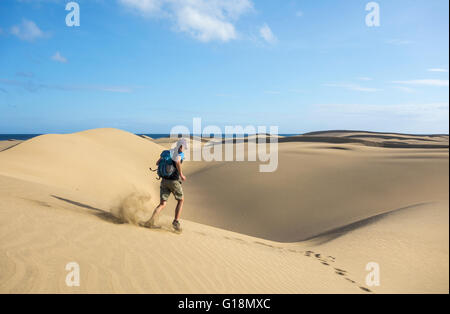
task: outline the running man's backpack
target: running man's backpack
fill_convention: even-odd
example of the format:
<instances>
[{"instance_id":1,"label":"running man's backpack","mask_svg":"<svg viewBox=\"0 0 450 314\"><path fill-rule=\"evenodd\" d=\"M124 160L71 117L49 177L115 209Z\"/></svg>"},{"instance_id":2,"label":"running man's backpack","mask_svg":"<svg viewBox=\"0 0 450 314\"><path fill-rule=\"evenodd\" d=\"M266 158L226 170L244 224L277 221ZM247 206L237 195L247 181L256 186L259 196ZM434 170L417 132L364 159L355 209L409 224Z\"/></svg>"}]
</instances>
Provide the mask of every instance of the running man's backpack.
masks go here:
<instances>
[{"instance_id":1,"label":"running man's backpack","mask_svg":"<svg viewBox=\"0 0 450 314\"><path fill-rule=\"evenodd\" d=\"M161 153L161 158L160 162L158 166L157 173L160 178L170 179L176 171L176 168L172 159L171 154L169 150L166 150Z\"/></svg>"},{"instance_id":2,"label":"running man's backpack","mask_svg":"<svg viewBox=\"0 0 450 314\"><path fill-rule=\"evenodd\" d=\"M157 172L159 181L161 178L169 180L179 180L179 175L174 161L173 160L173 152L169 150L166 150L161 153L160 157L160 161L156 170L149 168L152 172ZM180 153L178 153L178 156L181 157L181 162L182 164L185 157L184 151Z\"/></svg>"}]
</instances>

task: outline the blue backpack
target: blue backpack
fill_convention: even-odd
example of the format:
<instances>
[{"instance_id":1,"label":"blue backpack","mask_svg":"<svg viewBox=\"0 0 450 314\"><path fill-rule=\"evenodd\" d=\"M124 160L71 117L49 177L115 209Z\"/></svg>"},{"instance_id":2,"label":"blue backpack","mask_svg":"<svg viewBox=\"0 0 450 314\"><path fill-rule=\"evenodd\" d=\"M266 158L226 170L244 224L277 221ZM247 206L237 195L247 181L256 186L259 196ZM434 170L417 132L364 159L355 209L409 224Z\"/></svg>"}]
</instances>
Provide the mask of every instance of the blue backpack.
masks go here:
<instances>
[{"instance_id":1,"label":"blue backpack","mask_svg":"<svg viewBox=\"0 0 450 314\"><path fill-rule=\"evenodd\" d=\"M161 153L160 158L161 156L160 162L158 166L157 173L159 177L159 178L170 179L168 180L173 180L177 179L178 175L178 172L175 165L174 160L173 162L171 151L167 150L166 150ZM180 153L181 161L183 161L184 157L184 153Z\"/></svg>"}]
</instances>

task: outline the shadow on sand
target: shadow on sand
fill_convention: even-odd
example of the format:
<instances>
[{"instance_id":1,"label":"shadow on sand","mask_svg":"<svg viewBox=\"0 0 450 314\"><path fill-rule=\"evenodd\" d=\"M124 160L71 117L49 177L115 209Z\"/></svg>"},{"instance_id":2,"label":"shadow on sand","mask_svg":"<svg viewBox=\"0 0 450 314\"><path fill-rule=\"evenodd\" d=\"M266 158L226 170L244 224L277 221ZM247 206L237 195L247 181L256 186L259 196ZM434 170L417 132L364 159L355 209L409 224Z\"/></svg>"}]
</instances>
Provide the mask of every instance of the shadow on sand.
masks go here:
<instances>
[{"instance_id":1,"label":"shadow on sand","mask_svg":"<svg viewBox=\"0 0 450 314\"><path fill-rule=\"evenodd\" d=\"M93 207L89 205L78 202L64 198L54 195L50 195L54 198L67 203L90 210L94 212L93 214L103 220L111 223L118 224L126 224L122 220L116 217L109 212L103 210L98 208Z\"/></svg>"},{"instance_id":2,"label":"shadow on sand","mask_svg":"<svg viewBox=\"0 0 450 314\"><path fill-rule=\"evenodd\" d=\"M309 241L315 245L321 245L327 243L345 235L355 230L375 223L390 215L401 211L406 210L425 205L430 203L420 203L409 206L405 207L385 213L381 214L365 219L337 228L331 230L326 232L309 238L303 241Z\"/></svg>"}]
</instances>

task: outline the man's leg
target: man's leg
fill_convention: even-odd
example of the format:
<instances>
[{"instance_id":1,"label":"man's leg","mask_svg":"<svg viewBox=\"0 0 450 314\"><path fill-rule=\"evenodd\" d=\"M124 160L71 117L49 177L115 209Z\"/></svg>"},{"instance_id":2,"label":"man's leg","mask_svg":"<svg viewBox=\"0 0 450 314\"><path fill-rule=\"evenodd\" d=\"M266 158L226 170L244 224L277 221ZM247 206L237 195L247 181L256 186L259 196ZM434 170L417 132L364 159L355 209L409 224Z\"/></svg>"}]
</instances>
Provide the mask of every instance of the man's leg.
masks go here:
<instances>
[{"instance_id":1,"label":"man's leg","mask_svg":"<svg viewBox=\"0 0 450 314\"><path fill-rule=\"evenodd\" d=\"M175 210L175 216L174 220L172 224L175 230L179 232L183 231L182 230L181 225L179 221L180 216L183 208L184 199L182 198L180 199L178 199L178 203L177 206Z\"/></svg>"},{"instance_id":2,"label":"man's leg","mask_svg":"<svg viewBox=\"0 0 450 314\"><path fill-rule=\"evenodd\" d=\"M159 205L158 206L154 211L151 218L146 224L146 226L151 227L152 227L156 226L159 215L162 210L166 207L167 203L165 200L161 200Z\"/></svg>"},{"instance_id":3,"label":"man's leg","mask_svg":"<svg viewBox=\"0 0 450 314\"><path fill-rule=\"evenodd\" d=\"M183 209L184 199L180 199L182 200L178 200L178 202L177 206L175 210L175 219L173 220L178 221L179 221L179 219L181 215L182 209Z\"/></svg>"},{"instance_id":4,"label":"man's leg","mask_svg":"<svg viewBox=\"0 0 450 314\"><path fill-rule=\"evenodd\" d=\"M184 201L184 196L182 187L180 182L176 180L173 184L172 191L178 203L177 204L175 211L175 217L173 222L173 226L176 231L182 231L181 226L179 220L182 212Z\"/></svg>"},{"instance_id":5,"label":"man's leg","mask_svg":"<svg viewBox=\"0 0 450 314\"><path fill-rule=\"evenodd\" d=\"M163 179L161 182L160 187L160 203L156 209L154 211L151 218L145 224L146 227L155 227L156 224L160 213L166 206L171 192L169 188L167 186L167 181Z\"/></svg>"}]
</instances>

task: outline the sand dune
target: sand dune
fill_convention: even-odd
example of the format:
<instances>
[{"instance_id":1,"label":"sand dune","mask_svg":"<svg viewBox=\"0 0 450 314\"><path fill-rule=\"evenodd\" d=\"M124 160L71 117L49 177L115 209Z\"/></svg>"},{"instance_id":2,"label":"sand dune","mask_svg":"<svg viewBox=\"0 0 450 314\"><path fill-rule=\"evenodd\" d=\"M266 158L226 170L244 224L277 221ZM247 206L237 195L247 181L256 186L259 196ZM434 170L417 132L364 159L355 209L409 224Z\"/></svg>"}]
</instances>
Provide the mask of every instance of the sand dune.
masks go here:
<instances>
[{"instance_id":1,"label":"sand dune","mask_svg":"<svg viewBox=\"0 0 450 314\"><path fill-rule=\"evenodd\" d=\"M445 149L449 148L449 135L413 135L390 133L383 133L356 131L324 131L320 132L315 132L292 136L274 136L263 134L256 136L249 136L242 139L246 142L257 137L261 139L266 138L267 143L271 138L276 137L279 143L318 143L341 144L358 144L371 147L400 148L424 148ZM222 140L212 140L209 142L217 144L235 142L233 139L224 139ZM160 139L160 141L166 141L167 140Z\"/></svg>"},{"instance_id":2,"label":"sand dune","mask_svg":"<svg viewBox=\"0 0 450 314\"><path fill-rule=\"evenodd\" d=\"M148 169L170 143L160 140L161 144L116 129L99 129L68 135L46 135L29 140L0 153L0 292L58 292L232 293L409 293L448 292L448 149L428 148L388 148L367 146L360 143L337 143L286 141L279 144L279 170L271 174L260 174L255 163L190 162L185 164L188 181L184 186L186 193L184 232L180 236L170 231L170 217L163 217L164 230L154 231L127 224L148 217L159 198L159 183ZM66 287L64 266L74 260L81 268L81 287ZM371 261L381 263L381 287L367 287L365 265Z\"/></svg>"},{"instance_id":3,"label":"sand dune","mask_svg":"<svg viewBox=\"0 0 450 314\"><path fill-rule=\"evenodd\" d=\"M13 148L2 152L0 170L0 174L47 185L66 188L81 195L91 197L100 203L99 206L111 206L126 195L136 192L159 196L159 188L156 182L153 182L153 174L149 172L148 167L154 165L162 148L156 144L123 131L112 129L102 129L66 135L45 135L36 137ZM155 204L160 200L154 200Z\"/></svg>"},{"instance_id":4,"label":"sand dune","mask_svg":"<svg viewBox=\"0 0 450 314\"><path fill-rule=\"evenodd\" d=\"M305 143L291 143L279 144L279 169L273 173L259 173L257 164L246 162L236 163L216 162L201 171L194 172L190 177L190 183L185 185L188 198L186 205L186 217L195 221L275 241L292 242L303 240L332 229L385 212L414 204L436 200L448 200L448 150L440 149L389 149L347 144Z\"/></svg>"},{"instance_id":5,"label":"sand dune","mask_svg":"<svg viewBox=\"0 0 450 314\"><path fill-rule=\"evenodd\" d=\"M448 221L449 217L449 202L445 201L420 204L399 209L387 214L383 214L333 231L308 241L314 250L326 252L331 255L339 257L339 262L351 269L353 277L360 278L367 275L365 268L361 266L373 261L380 265L380 288L371 288L375 291L386 293L448 293L449 259L448 251L449 243Z\"/></svg>"},{"instance_id":6,"label":"sand dune","mask_svg":"<svg viewBox=\"0 0 450 314\"><path fill-rule=\"evenodd\" d=\"M426 135L414 135L394 133L366 132L360 131L324 131L320 132L314 132L305 134L300 136L287 138L285 141L317 142L319 141L333 143L359 143L368 146L395 148L449 148L449 136L444 134Z\"/></svg>"},{"instance_id":7,"label":"sand dune","mask_svg":"<svg viewBox=\"0 0 450 314\"><path fill-rule=\"evenodd\" d=\"M307 257L302 246L294 248L190 222L184 222L185 230L181 236L168 231L153 231L115 222L107 217L97 215L97 211L65 201L53 198L50 194L69 196L66 191L4 177L0 177L2 186L1 197L1 215L0 292L17 292L21 293L38 292L79 292L102 293L108 292L187 293L307 293L320 292L365 293L359 286L350 284L314 258ZM70 288L65 285L66 272L64 268L66 264L75 261L81 266L81 287ZM27 193L15 191L26 188Z\"/></svg>"}]
</instances>

